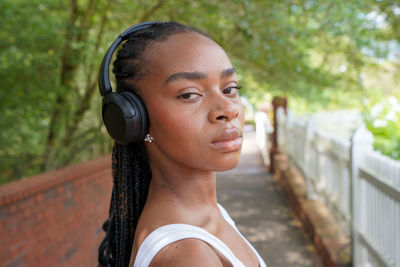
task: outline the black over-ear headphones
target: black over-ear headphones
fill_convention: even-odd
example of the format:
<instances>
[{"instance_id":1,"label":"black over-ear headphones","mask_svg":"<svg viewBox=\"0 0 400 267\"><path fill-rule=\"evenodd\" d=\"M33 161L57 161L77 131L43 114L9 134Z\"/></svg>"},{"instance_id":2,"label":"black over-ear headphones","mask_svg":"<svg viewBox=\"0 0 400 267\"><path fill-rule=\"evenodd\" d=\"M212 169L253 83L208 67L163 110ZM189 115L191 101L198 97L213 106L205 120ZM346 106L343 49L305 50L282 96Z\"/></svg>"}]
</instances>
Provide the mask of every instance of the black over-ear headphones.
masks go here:
<instances>
[{"instance_id":1,"label":"black over-ear headphones","mask_svg":"<svg viewBox=\"0 0 400 267\"><path fill-rule=\"evenodd\" d=\"M127 40L130 35L138 31L149 27L160 22L145 22L132 26L119 35L109 48L103 59L99 72L99 78L98 80L100 93L103 97L102 104L102 113L103 121L110 136L116 141L122 144L128 144L132 142L139 142L143 140L149 128L149 121L146 109L144 104L136 94L130 91L117 92L113 92L110 81L109 70L112 56L116 49L123 41Z\"/></svg>"}]
</instances>

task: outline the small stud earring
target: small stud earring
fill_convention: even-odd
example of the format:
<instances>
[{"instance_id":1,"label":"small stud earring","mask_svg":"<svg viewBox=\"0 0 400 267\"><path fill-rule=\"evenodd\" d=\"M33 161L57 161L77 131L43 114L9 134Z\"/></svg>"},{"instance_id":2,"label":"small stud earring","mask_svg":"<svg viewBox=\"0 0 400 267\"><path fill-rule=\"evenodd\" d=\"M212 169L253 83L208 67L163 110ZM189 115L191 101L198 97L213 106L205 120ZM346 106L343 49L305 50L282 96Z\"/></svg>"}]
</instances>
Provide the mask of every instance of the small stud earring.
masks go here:
<instances>
[{"instance_id":1,"label":"small stud earring","mask_svg":"<svg viewBox=\"0 0 400 267\"><path fill-rule=\"evenodd\" d=\"M152 143L154 139L150 134L146 134L144 141L150 143Z\"/></svg>"}]
</instances>

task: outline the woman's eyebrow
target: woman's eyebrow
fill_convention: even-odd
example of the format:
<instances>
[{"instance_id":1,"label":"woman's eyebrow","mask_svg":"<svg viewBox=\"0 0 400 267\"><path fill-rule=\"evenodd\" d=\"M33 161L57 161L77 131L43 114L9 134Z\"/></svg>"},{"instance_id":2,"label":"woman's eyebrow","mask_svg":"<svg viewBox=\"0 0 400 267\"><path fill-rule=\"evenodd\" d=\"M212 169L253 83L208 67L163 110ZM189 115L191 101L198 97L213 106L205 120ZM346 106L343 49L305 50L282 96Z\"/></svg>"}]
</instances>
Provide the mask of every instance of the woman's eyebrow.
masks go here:
<instances>
[{"instance_id":1,"label":"woman's eyebrow","mask_svg":"<svg viewBox=\"0 0 400 267\"><path fill-rule=\"evenodd\" d=\"M193 80L202 80L207 79L207 74L203 72L199 72L195 71L196 72L182 72L174 73L168 77L164 83L165 85L173 81L182 79Z\"/></svg>"},{"instance_id":2,"label":"woman's eyebrow","mask_svg":"<svg viewBox=\"0 0 400 267\"><path fill-rule=\"evenodd\" d=\"M235 72L236 74L236 71L234 67L230 67L232 68L224 69L221 73L221 77L223 78L233 75Z\"/></svg>"},{"instance_id":3,"label":"woman's eyebrow","mask_svg":"<svg viewBox=\"0 0 400 267\"><path fill-rule=\"evenodd\" d=\"M203 80L208 78L206 77L208 77L206 73L202 72L194 71L196 72L182 72L174 73L169 76L164 83L165 85L169 83L170 82L182 79L193 80ZM236 71L234 67L229 68L225 69L221 72L221 77L224 78L230 76L235 73L236 73Z\"/></svg>"}]
</instances>

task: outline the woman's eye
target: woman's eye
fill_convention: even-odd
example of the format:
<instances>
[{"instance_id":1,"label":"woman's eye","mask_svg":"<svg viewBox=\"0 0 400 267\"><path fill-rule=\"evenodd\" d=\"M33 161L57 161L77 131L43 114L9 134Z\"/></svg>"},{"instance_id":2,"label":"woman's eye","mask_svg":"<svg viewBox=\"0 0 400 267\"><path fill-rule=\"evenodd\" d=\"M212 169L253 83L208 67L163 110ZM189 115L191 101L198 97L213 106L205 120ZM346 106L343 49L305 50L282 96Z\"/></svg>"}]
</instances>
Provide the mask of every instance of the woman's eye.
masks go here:
<instances>
[{"instance_id":1,"label":"woman's eye","mask_svg":"<svg viewBox=\"0 0 400 267\"><path fill-rule=\"evenodd\" d=\"M241 89L241 87L239 86L232 86L230 87L229 87L223 90L223 93L227 95L235 95L237 94L239 89Z\"/></svg>"},{"instance_id":2,"label":"woman's eye","mask_svg":"<svg viewBox=\"0 0 400 267\"><path fill-rule=\"evenodd\" d=\"M182 94L178 97L186 100L190 100L195 99L199 97L200 97L200 95L196 93L186 93Z\"/></svg>"}]
</instances>

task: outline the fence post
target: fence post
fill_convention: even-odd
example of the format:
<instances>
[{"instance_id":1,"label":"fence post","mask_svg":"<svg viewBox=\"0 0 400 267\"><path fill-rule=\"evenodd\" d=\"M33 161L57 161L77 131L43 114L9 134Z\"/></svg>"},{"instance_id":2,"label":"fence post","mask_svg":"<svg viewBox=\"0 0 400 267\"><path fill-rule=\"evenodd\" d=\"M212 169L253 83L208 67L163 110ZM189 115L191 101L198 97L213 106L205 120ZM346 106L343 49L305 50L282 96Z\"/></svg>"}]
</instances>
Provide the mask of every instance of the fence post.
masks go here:
<instances>
[{"instance_id":1,"label":"fence post","mask_svg":"<svg viewBox=\"0 0 400 267\"><path fill-rule=\"evenodd\" d=\"M351 159L351 197L352 195L351 202L352 230L352 236L353 244L352 248L353 260L353 266L366 266L367 260L367 255L358 245L359 243L358 230L360 226L360 215L361 205L366 205L366 203L360 203L360 198L359 167L364 163L365 156L368 152L373 150L373 145L374 139L372 133L368 131L365 125L360 125L354 132L352 136L351 143L350 153Z\"/></svg>"},{"instance_id":2,"label":"fence post","mask_svg":"<svg viewBox=\"0 0 400 267\"><path fill-rule=\"evenodd\" d=\"M312 180L312 171L314 168L310 165L313 164L318 164L310 159L311 155L312 143L314 138L314 134L316 130L316 120L315 118L312 114L308 119L306 126L305 148L304 151L304 172L306 183L307 197L308 199L312 199L314 200L318 198L318 196L315 191Z\"/></svg>"},{"instance_id":3,"label":"fence post","mask_svg":"<svg viewBox=\"0 0 400 267\"><path fill-rule=\"evenodd\" d=\"M277 142L279 149L280 152L288 153L287 152L285 149L286 145L286 138L285 140L286 133L286 127L285 129L286 121L286 117L284 109L281 107L280 106L277 110L277 125L279 134L278 134L277 138Z\"/></svg>"},{"instance_id":4,"label":"fence post","mask_svg":"<svg viewBox=\"0 0 400 267\"><path fill-rule=\"evenodd\" d=\"M277 110L280 106L284 108L286 114L287 110L287 98L285 97L274 97L272 102L273 108L273 115L274 113L273 121L274 131L273 133L272 144L270 152L270 162L273 164L270 164L270 172L274 174L274 162L273 158L275 154L279 153L279 150L277 140L278 133L277 120Z\"/></svg>"},{"instance_id":5,"label":"fence post","mask_svg":"<svg viewBox=\"0 0 400 267\"><path fill-rule=\"evenodd\" d=\"M268 166L273 163L271 163L269 157L269 150L270 146L269 144L270 134L273 132L272 127L267 113L262 111L257 111L254 117L256 129L256 143L257 143L262 155L265 166Z\"/></svg>"}]
</instances>

